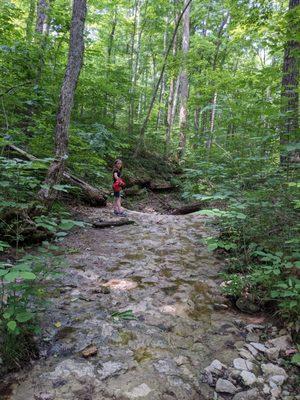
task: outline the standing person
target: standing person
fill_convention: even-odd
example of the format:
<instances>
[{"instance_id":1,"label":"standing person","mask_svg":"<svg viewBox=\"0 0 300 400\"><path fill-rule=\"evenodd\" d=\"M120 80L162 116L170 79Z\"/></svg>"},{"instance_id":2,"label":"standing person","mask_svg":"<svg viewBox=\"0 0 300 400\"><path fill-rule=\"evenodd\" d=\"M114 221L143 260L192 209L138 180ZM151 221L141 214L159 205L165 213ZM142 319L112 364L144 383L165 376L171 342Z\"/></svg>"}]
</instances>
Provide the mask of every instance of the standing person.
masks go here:
<instances>
[{"instance_id":1,"label":"standing person","mask_svg":"<svg viewBox=\"0 0 300 400\"><path fill-rule=\"evenodd\" d=\"M122 171L122 160L118 159L114 161L113 170L113 176L114 204L114 214L120 216L126 216L125 212L124 211L121 206L121 196L120 194L122 189L125 185L125 182L121 179Z\"/></svg>"}]
</instances>

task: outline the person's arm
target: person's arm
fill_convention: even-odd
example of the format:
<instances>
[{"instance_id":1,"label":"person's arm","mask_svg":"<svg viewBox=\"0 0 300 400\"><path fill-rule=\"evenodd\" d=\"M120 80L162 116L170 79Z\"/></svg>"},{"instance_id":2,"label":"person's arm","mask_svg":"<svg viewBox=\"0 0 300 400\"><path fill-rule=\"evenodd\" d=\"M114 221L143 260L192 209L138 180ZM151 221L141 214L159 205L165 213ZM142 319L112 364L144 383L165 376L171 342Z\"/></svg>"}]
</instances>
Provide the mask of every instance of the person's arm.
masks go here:
<instances>
[{"instance_id":1,"label":"person's arm","mask_svg":"<svg viewBox=\"0 0 300 400\"><path fill-rule=\"evenodd\" d=\"M117 172L113 172L115 173L113 175L115 180L117 181L119 178Z\"/></svg>"}]
</instances>

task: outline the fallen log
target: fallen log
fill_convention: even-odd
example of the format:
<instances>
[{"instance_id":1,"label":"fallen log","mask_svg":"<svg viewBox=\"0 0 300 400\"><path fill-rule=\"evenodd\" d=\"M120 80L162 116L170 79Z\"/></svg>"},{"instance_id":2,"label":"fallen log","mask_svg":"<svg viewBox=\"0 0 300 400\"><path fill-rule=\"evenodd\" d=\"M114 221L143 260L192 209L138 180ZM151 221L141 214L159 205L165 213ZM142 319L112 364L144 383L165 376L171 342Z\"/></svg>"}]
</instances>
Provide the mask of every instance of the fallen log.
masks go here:
<instances>
[{"instance_id":1,"label":"fallen log","mask_svg":"<svg viewBox=\"0 0 300 400\"><path fill-rule=\"evenodd\" d=\"M162 193L163 192L168 192L177 190L177 187L169 182L151 182L149 188L152 192Z\"/></svg>"},{"instance_id":2,"label":"fallen log","mask_svg":"<svg viewBox=\"0 0 300 400\"><path fill-rule=\"evenodd\" d=\"M135 223L135 221L127 219L120 219L120 220L102 221L96 221L92 223L92 225L95 229L96 228L100 229L109 227L126 225L130 225Z\"/></svg>"},{"instance_id":3,"label":"fallen log","mask_svg":"<svg viewBox=\"0 0 300 400\"><path fill-rule=\"evenodd\" d=\"M170 212L171 215L184 215L188 214L201 210L203 207L203 202L196 202L198 203L194 203L181 207L175 209Z\"/></svg>"},{"instance_id":4,"label":"fallen log","mask_svg":"<svg viewBox=\"0 0 300 400\"><path fill-rule=\"evenodd\" d=\"M100 191L100 190L92 186L86 182L70 173L68 170L63 173L63 179L71 183L72 184L81 188L84 201L89 204L95 206L106 206L107 195L108 193L104 191ZM26 159L30 161L43 161L14 145L10 144L6 146L11 150L16 152L21 155Z\"/></svg>"}]
</instances>

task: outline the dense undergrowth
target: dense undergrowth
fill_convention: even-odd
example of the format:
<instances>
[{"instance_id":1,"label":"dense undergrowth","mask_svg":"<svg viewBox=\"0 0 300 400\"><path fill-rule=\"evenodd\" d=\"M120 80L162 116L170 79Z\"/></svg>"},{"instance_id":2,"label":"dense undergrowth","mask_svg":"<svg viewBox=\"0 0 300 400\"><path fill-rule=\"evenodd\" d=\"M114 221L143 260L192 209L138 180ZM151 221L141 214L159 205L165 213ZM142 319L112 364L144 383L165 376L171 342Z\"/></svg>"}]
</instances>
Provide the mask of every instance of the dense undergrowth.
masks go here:
<instances>
[{"instance_id":1,"label":"dense undergrowth","mask_svg":"<svg viewBox=\"0 0 300 400\"><path fill-rule=\"evenodd\" d=\"M218 238L207 238L205 242L212 251L217 251L225 256L227 261L226 271L222 275L225 282L223 289L225 293L234 299L242 297L268 311L276 318L291 326L297 334L299 339L300 294L299 253L299 223L297 218L299 214L299 187L296 170L279 168L277 161L272 162L267 158L260 157L228 158L220 153L215 155L214 160L206 161L199 159L194 162L192 168L187 169L184 197L203 201L203 209L198 213L214 217L220 233ZM217 201L223 206L215 209L211 204Z\"/></svg>"}]
</instances>

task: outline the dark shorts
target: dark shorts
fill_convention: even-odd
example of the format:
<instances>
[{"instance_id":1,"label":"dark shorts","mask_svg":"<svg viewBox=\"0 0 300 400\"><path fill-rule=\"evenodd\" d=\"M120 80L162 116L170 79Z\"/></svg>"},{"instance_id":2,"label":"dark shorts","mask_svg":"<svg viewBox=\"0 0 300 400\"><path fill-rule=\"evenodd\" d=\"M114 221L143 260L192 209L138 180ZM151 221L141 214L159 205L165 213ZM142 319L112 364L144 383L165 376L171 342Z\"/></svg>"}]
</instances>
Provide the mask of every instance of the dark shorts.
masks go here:
<instances>
[{"instance_id":1,"label":"dark shorts","mask_svg":"<svg viewBox=\"0 0 300 400\"><path fill-rule=\"evenodd\" d=\"M114 196L115 198L119 198L120 196L120 192L115 192L114 190Z\"/></svg>"}]
</instances>

